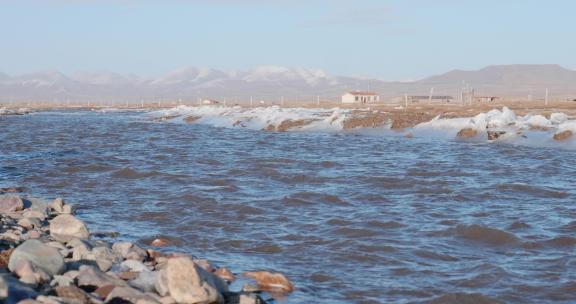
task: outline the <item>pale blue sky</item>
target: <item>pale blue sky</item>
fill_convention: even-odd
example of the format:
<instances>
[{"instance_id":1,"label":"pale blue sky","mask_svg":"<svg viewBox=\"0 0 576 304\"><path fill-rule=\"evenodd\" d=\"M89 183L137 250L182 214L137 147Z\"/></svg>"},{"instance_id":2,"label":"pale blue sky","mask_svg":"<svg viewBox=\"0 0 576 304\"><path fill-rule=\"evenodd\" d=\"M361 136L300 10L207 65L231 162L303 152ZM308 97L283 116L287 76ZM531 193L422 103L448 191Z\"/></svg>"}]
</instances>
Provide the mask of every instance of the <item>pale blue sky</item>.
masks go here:
<instances>
[{"instance_id":1,"label":"pale blue sky","mask_svg":"<svg viewBox=\"0 0 576 304\"><path fill-rule=\"evenodd\" d=\"M246 69L260 65L275 65L324 69L330 74L378 77L393 80L407 80L444 72L455 68L475 69L492 64L535 63L557 63L569 68L576 68L576 1L570 0L334 0L211 0L116 0L0 0L0 71L12 74L45 69L55 69L67 72L82 70L107 70L151 76L184 66L197 66L230 69Z\"/></svg>"}]
</instances>

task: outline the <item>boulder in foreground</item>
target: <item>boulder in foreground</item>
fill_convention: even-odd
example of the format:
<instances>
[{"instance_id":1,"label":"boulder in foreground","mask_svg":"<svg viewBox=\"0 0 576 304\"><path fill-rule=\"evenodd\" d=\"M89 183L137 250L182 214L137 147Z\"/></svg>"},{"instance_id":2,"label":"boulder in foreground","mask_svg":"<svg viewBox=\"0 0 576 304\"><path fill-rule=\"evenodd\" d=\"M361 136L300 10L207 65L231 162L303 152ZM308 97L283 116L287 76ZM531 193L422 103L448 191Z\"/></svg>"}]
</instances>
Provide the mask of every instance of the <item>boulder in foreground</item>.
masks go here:
<instances>
[{"instance_id":1,"label":"boulder in foreground","mask_svg":"<svg viewBox=\"0 0 576 304\"><path fill-rule=\"evenodd\" d=\"M40 269L52 276L62 273L65 269L65 265L64 260L58 249L44 244L38 240L32 239L26 241L15 249L11 254L8 266L10 271L14 271L21 261L28 261Z\"/></svg>"},{"instance_id":2,"label":"boulder in foreground","mask_svg":"<svg viewBox=\"0 0 576 304\"><path fill-rule=\"evenodd\" d=\"M204 270L193 262L190 258L184 257L178 257L169 259L165 268L162 270L157 279L156 288L162 296L168 294L178 303L195 303L200 304L223 303L224 299L222 293L227 291L227 285L212 274Z\"/></svg>"}]
</instances>

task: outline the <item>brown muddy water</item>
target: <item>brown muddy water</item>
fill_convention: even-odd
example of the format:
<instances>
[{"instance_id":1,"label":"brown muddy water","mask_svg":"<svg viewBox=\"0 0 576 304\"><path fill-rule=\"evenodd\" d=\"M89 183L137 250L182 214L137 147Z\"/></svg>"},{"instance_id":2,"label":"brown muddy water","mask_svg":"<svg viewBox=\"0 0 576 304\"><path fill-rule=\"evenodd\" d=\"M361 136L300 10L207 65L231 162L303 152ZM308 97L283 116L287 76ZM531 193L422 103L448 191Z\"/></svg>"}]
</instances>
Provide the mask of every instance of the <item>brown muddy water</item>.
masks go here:
<instances>
[{"instance_id":1,"label":"brown muddy water","mask_svg":"<svg viewBox=\"0 0 576 304\"><path fill-rule=\"evenodd\" d=\"M170 251L184 251L231 268L234 272L269 269L283 272L295 283L297 290L279 303L416 303L457 298L458 293L474 294L471 304L492 299L505 303L576 303L576 159L573 151L442 140L330 133L280 133L210 127L205 125L149 122L139 113L46 112L16 117L0 117L0 187L25 186L30 194L50 198L60 196L79 206L79 216L88 223L93 232L119 232L119 238L144 242L158 235L171 239Z\"/></svg>"}]
</instances>

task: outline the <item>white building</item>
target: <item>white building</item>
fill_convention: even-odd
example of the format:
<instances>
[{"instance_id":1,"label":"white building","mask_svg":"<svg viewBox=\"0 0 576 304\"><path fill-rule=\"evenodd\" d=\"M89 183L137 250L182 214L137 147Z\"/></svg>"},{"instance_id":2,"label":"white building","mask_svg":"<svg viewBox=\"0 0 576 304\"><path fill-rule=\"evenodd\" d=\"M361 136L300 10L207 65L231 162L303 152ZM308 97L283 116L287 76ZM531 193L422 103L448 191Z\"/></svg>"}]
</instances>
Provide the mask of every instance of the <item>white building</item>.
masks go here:
<instances>
[{"instance_id":1,"label":"white building","mask_svg":"<svg viewBox=\"0 0 576 304\"><path fill-rule=\"evenodd\" d=\"M378 95L374 92L365 92L355 91L353 92L349 92L345 93L342 97L342 103L348 104L359 103L374 103L379 101L380 99Z\"/></svg>"}]
</instances>

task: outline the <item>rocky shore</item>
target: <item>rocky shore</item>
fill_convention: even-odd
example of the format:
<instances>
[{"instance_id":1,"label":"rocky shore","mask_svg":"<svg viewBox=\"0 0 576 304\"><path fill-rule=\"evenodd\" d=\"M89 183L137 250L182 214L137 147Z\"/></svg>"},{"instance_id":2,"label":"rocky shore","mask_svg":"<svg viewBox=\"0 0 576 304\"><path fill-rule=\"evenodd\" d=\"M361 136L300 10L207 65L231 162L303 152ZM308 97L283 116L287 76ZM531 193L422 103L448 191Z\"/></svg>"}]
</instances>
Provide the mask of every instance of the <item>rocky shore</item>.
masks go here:
<instances>
[{"instance_id":1,"label":"rocky shore","mask_svg":"<svg viewBox=\"0 0 576 304\"><path fill-rule=\"evenodd\" d=\"M21 194L22 188L2 188L0 192L0 302L10 304L14 303L31 304L136 303L142 304L152 303L236 303L247 304L266 303L261 292L265 291L267 295L283 296L295 290L293 284L282 274L263 271L241 273L243 277L254 282L244 285L240 291L230 291L230 285L238 276L226 268L213 265L208 260L196 259L183 253L166 253L159 248L167 245L167 240L155 239L145 246L127 242L110 242L91 236L88 227L74 215L74 207L59 198L48 201Z\"/></svg>"}]
</instances>

